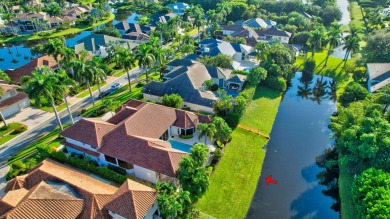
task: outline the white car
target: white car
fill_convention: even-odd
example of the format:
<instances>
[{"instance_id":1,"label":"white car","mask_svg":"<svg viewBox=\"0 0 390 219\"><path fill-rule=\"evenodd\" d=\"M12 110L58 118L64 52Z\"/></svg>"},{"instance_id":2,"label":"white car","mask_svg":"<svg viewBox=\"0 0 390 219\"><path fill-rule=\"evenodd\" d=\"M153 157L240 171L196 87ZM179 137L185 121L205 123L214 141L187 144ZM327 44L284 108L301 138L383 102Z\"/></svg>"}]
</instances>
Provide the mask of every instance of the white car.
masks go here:
<instances>
[{"instance_id":1,"label":"white car","mask_svg":"<svg viewBox=\"0 0 390 219\"><path fill-rule=\"evenodd\" d=\"M122 88L122 84L118 82L113 84L112 84L111 88L114 90L116 90L120 88L121 86Z\"/></svg>"}]
</instances>

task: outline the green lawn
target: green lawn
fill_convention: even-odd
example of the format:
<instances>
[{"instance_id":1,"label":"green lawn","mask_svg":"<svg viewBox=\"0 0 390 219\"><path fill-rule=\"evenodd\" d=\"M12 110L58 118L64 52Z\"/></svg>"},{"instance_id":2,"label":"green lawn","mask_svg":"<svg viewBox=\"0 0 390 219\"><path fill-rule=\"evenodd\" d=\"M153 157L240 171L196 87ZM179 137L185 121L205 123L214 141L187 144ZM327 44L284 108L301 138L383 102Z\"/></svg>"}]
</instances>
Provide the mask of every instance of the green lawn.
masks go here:
<instances>
[{"instance_id":1,"label":"green lawn","mask_svg":"<svg viewBox=\"0 0 390 219\"><path fill-rule=\"evenodd\" d=\"M37 40L49 38L52 38L66 35L73 34L84 31L103 24L113 20L115 16L113 13L110 13L110 16L104 20L98 21L92 25L91 26L81 25L76 26L62 31L56 32L54 31L48 36L28 35L19 36L11 37L0 37L0 43L7 42L19 42L33 40Z\"/></svg>"},{"instance_id":2,"label":"green lawn","mask_svg":"<svg viewBox=\"0 0 390 219\"><path fill-rule=\"evenodd\" d=\"M344 73L343 68L344 64L342 59L337 58L333 57L329 57L329 59L327 65L328 66L324 66L325 61L327 52L327 50L324 50L317 52L314 57L316 61L317 68L315 70L315 74L327 76L333 78L337 83L337 93L338 95L342 93L345 88L349 83L353 81L352 75ZM306 57L304 56L299 56L296 61L295 65L300 69L303 69L303 61L304 63ZM307 57L311 57L312 52L308 52ZM346 62L355 62L355 59L351 59Z\"/></svg>"},{"instance_id":3,"label":"green lawn","mask_svg":"<svg viewBox=\"0 0 390 219\"><path fill-rule=\"evenodd\" d=\"M356 210L353 204L352 190L353 180L353 175L347 171L347 168L341 165L340 166L340 172L338 186L339 184L339 192L341 203L341 218L346 219L354 219L356 216Z\"/></svg>"},{"instance_id":4,"label":"green lawn","mask_svg":"<svg viewBox=\"0 0 390 219\"><path fill-rule=\"evenodd\" d=\"M42 134L38 139L31 144L26 147L21 151L14 155L8 160L8 164L10 165L15 162L15 161L24 159L27 156L32 154L36 152L36 147L40 144L48 144L49 142L50 147L53 146L57 146L58 148L60 140L59 140L55 139L57 138L61 131L59 127L51 132ZM65 128L69 126L69 124L63 124L64 129ZM53 142L51 142L54 138L55 140Z\"/></svg>"},{"instance_id":5,"label":"green lawn","mask_svg":"<svg viewBox=\"0 0 390 219\"><path fill-rule=\"evenodd\" d=\"M103 99L113 99L118 100L122 104L129 100L130 98L137 99L141 99L142 97L141 90L142 92L143 87L136 87L134 84L132 87L132 92L129 91L129 85L125 85L113 93ZM93 106L90 106L83 114L84 117L89 115L94 111ZM102 100L100 100L95 102L97 108L99 108L102 104Z\"/></svg>"},{"instance_id":6,"label":"green lawn","mask_svg":"<svg viewBox=\"0 0 390 219\"><path fill-rule=\"evenodd\" d=\"M21 134L22 133L15 134L11 134L12 131L16 128L22 125L21 123L13 122L14 123L9 123L7 129L3 129L4 125L0 130L0 145L1 145L7 142L12 139ZM6 135L7 133L11 133L7 135ZM7 136L2 136L5 135Z\"/></svg>"},{"instance_id":7,"label":"green lawn","mask_svg":"<svg viewBox=\"0 0 390 219\"><path fill-rule=\"evenodd\" d=\"M360 7L357 2L353 1L354 2L350 2L350 6L351 18L350 27L355 26L365 31L366 30L365 27L362 13Z\"/></svg>"},{"instance_id":8,"label":"green lawn","mask_svg":"<svg viewBox=\"0 0 390 219\"><path fill-rule=\"evenodd\" d=\"M267 139L258 135L236 127L232 134L232 141L227 145L222 159L216 168L210 179L210 186L204 197L199 200L196 206L200 211L217 218L232 218L236 219L245 218L256 189L266 151L262 148L267 143ZM280 93L264 87L257 87L254 97L249 107L248 107L240 124L242 124L270 133L281 99Z\"/></svg>"},{"instance_id":9,"label":"green lawn","mask_svg":"<svg viewBox=\"0 0 390 219\"><path fill-rule=\"evenodd\" d=\"M76 96L78 98L83 98L89 95L89 92L88 87L86 90ZM91 87L92 92L96 92L94 91L98 90L98 87L99 86L95 85ZM106 83L106 82L102 82L100 85L101 89Z\"/></svg>"}]
</instances>

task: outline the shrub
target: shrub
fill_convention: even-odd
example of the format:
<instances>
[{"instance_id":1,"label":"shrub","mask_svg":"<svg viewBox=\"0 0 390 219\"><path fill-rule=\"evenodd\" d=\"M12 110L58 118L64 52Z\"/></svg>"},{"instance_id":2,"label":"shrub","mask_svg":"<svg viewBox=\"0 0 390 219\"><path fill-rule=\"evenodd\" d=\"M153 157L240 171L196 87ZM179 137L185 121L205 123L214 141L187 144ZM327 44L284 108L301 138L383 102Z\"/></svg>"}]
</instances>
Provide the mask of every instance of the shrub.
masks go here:
<instances>
[{"instance_id":1,"label":"shrub","mask_svg":"<svg viewBox=\"0 0 390 219\"><path fill-rule=\"evenodd\" d=\"M126 170L120 167L119 167L112 165L109 164L108 167L108 169L112 170L120 174L125 175L126 175Z\"/></svg>"},{"instance_id":2,"label":"shrub","mask_svg":"<svg viewBox=\"0 0 390 219\"><path fill-rule=\"evenodd\" d=\"M219 88L220 87L216 84L213 84L210 88L211 91L217 91Z\"/></svg>"},{"instance_id":3,"label":"shrub","mask_svg":"<svg viewBox=\"0 0 390 219\"><path fill-rule=\"evenodd\" d=\"M81 108L81 114L83 114L87 111L84 107L82 110Z\"/></svg>"},{"instance_id":4,"label":"shrub","mask_svg":"<svg viewBox=\"0 0 390 219\"><path fill-rule=\"evenodd\" d=\"M138 88L143 87L145 84L146 83L141 81L135 86Z\"/></svg>"},{"instance_id":5,"label":"shrub","mask_svg":"<svg viewBox=\"0 0 390 219\"><path fill-rule=\"evenodd\" d=\"M23 132L27 130L27 126L22 124L21 126L16 127L12 133L10 134L18 134Z\"/></svg>"},{"instance_id":6,"label":"shrub","mask_svg":"<svg viewBox=\"0 0 390 219\"><path fill-rule=\"evenodd\" d=\"M211 174L213 171L213 166L207 166L206 169L206 173Z\"/></svg>"},{"instance_id":7,"label":"shrub","mask_svg":"<svg viewBox=\"0 0 390 219\"><path fill-rule=\"evenodd\" d=\"M223 156L223 152L220 148L217 148L213 153L212 151L212 155L214 155L213 162L214 164L218 163L218 162L221 158Z\"/></svg>"},{"instance_id":8,"label":"shrub","mask_svg":"<svg viewBox=\"0 0 390 219\"><path fill-rule=\"evenodd\" d=\"M246 75L249 73L243 70L234 70L233 69L232 74L237 74Z\"/></svg>"},{"instance_id":9,"label":"shrub","mask_svg":"<svg viewBox=\"0 0 390 219\"><path fill-rule=\"evenodd\" d=\"M180 138L184 139L188 139L193 138L193 134L189 135L179 135Z\"/></svg>"},{"instance_id":10,"label":"shrub","mask_svg":"<svg viewBox=\"0 0 390 219\"><path fill-rule=\"evenodd\" d=\"M286 82L286 80L282 77L267 77L265 81L265 85L270 88L273 89L281 91L285 91L287 87Z\"/></svg>"}]
</instances>

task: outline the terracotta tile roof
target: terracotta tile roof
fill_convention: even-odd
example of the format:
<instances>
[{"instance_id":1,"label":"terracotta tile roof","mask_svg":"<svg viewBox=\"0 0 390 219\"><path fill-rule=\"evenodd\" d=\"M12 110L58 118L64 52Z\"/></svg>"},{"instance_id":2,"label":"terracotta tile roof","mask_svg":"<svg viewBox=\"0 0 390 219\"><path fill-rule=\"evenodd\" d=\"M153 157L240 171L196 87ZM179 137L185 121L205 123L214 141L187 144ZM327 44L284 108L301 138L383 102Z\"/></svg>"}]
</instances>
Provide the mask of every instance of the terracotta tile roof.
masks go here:
<instances>
[{"instance_id":1,"label":"terracotta tile roof","mask_svg":"<svg viewBox=\"0 0 390 219\"><path fill-rule=\"evenodd\" d=\"M139 219L143 218L148 211L156 201L157 194L156 190L133 181L127 180L117 191L114 195L112 200L105 207L105 209L116 213L126 218Z\"/></svg>"},{"instance_id":2,"label":"terracotta tile roof","mask_svg":"<svg viewBox=\"0 0 390 219\"><path fill-rule=\"evenodd\" d=\"M143 218L150 208L155 202L157 194L155 190L131 180L127 180L119 189L108 184L91 177L85 173L46 158L38 167L37 167L21 178L25 178L24 188L8 192L4 198L0 200L0 218L35 218L40 219L67 218L96 219L111 218L108 214L107 210L111 210L128 218ZM11 180L7 186L9 188L13 188L9 184L16 184Z\"/></svg>"},{"instance_id":3,"label":"terracotta tile roof","mask_svg":"<svg viewBox=\"0 0 390 219\"><path fill-rule=\"evenodd\" d=\"M64 140L60 142L62 143L61 144L74 149L85 153L94 157L99 157L100 154L97 152L92 151L81 147L70 143L65 140Z\"/></svg>"},{"instance_id":4,"label":"terracotta tile roof","mask_svg":"<svg viewBox=\"0 0 390 219\"><path fill-rule=\"evenodd\" d=\"M181 157L185 156L186 153L176 150L171 147L170 143L162 140L151 138L146 138L144 137L127 135L123 125L114 132L112 132L106 136L109 140L105 141L105 144L98 151L109 156L115 157L120 160L158 172L172 177L176 177L176 173Z\"/></svg>"},{"instance_id":5,"label":"terracotta tile roof","mask_svg":"<svg viewBox=\"0 0 390 219\"><path fill-rule=\"evenodd\" d=\"M43 56L36 58L32 60L27 64L15 69L9 69L5 71L10 77L13 82L18 83L19 83L21 77L26 75L31 76L31 72L35 70L36 67L47 66L54 69L58 67L57 62L52 57L47 55L43 55Z\"/></svg>"},{"instance_id":6,"label":"terracotta tile roof","mask_svg":"<svg viewBox=\"0 0 390 219\"><path fill-rule=\"evenodd\" d=\"M176 109L176 115L177 119L173 126L176 126L181 128L185 128L196 127L198 123L208 123L211 121L210 117L204 115L196 114L195 113Z\"/></svg>"},{"instance_id":7,"label":"terracotta tile roof","mask_svg":"<svg viewBox=\"0 0 390 219\"><path fill-rule=\"evenodd\" d=\"M25 181L25 177L28 175L21 175L23 176L18 176L8 182L5 188L5 192L12 191L10 190L15 190L24 188Z\"/></svg>"},{"instance_id":8,"label":"terracotta tile roof","mask_svg":"<svg viewBox=\"0 0 390 219\"><path fill-rule=\"evenodd\" d=\"M116 114L114 116L107 120L107 122L117 125L118 124L138 111L136 110L138 109L125 106L123 109L121 107L116 110L118 110Z\"/></svg>"},{"instance_id":9,"label":"terracotta tile roof","mask_svg":"<svg viewBox=\"0 0 390 219\"><path fill-rule=\"evenodd\" d=\"M29 96L25 93L19 93L16 95L8 98L3 101L0 102L0 109L6 108L27 98Z\"/></svg>"},{"instance_id":10,"label":"terracotta tile roof","mask_svg":"<svg viewBox=\"0 0 390 219\"><path fill-rule=\"evenodd\" d=\"M11 85L3 82L0 82L0 87L5 91L3 92L8 92L13 90L17 90L16 89L21 87L15 85Z\"/></svg>"},{"instance_id":11,"label":"terracotta tile roof","mask_svg":"<svg viewBox=\"0 0 390 219\"><path fill-rule=\"evenodd\" d=\"M66 129L61 133L64 137L68 137L72 139L92 146L96 148L100 147L104 135L108 133L115 128L115 125L101 120L100 119L96 119L84 118L75 123L75 125L71 126Z\"/></svg>"},{"instance_id":12,"label":"terracotta tile roof","mask_svg":"<svg viewBox=\"0 0 390 219\"><path fill-rule=\"evenodd\" d=\"M25 218L48 218L62 218L66 219L67 218L72 219L77 217L82 212L84 201L81 199L70 194L65 193L61 190L58 190L54 187L42 181L27 192L20 192L18 198L22 200L17 205L17 206L6 214L6 218L24 219Z\"/></svg>"}]
</instances>

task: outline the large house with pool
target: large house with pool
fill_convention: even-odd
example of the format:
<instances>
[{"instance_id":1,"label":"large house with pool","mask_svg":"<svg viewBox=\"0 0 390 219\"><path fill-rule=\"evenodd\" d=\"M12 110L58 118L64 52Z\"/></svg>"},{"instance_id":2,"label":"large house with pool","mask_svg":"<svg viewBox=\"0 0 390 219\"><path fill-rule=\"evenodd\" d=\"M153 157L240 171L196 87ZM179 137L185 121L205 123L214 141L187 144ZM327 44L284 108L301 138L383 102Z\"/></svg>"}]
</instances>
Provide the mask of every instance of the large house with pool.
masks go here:
<instances>
[{"instance_id":1,"label":"large house with pool","mask_svg":"<svg viewBox=\"0 0 390 219\"><path fill-rule=\"evenodd\" d=\"M93 160L104 166L112 165L125 169L128 174L133 174L137 177L150 182L155 183L162 181L169 182L175 182L176 172L182 157L188 154L193 144L199 142L203 142L204 139L199 140L197 131L195 130L198 123L210 123L210 117L186 111L131 99L122 106L117 109L115 115L106 121L99 119L84 118L75 123L74 125L66 129L61 133L66 139L61 143L67 148L68 152L73 152L84 156L88 156Z\"/></svg>"}]
</instances>

